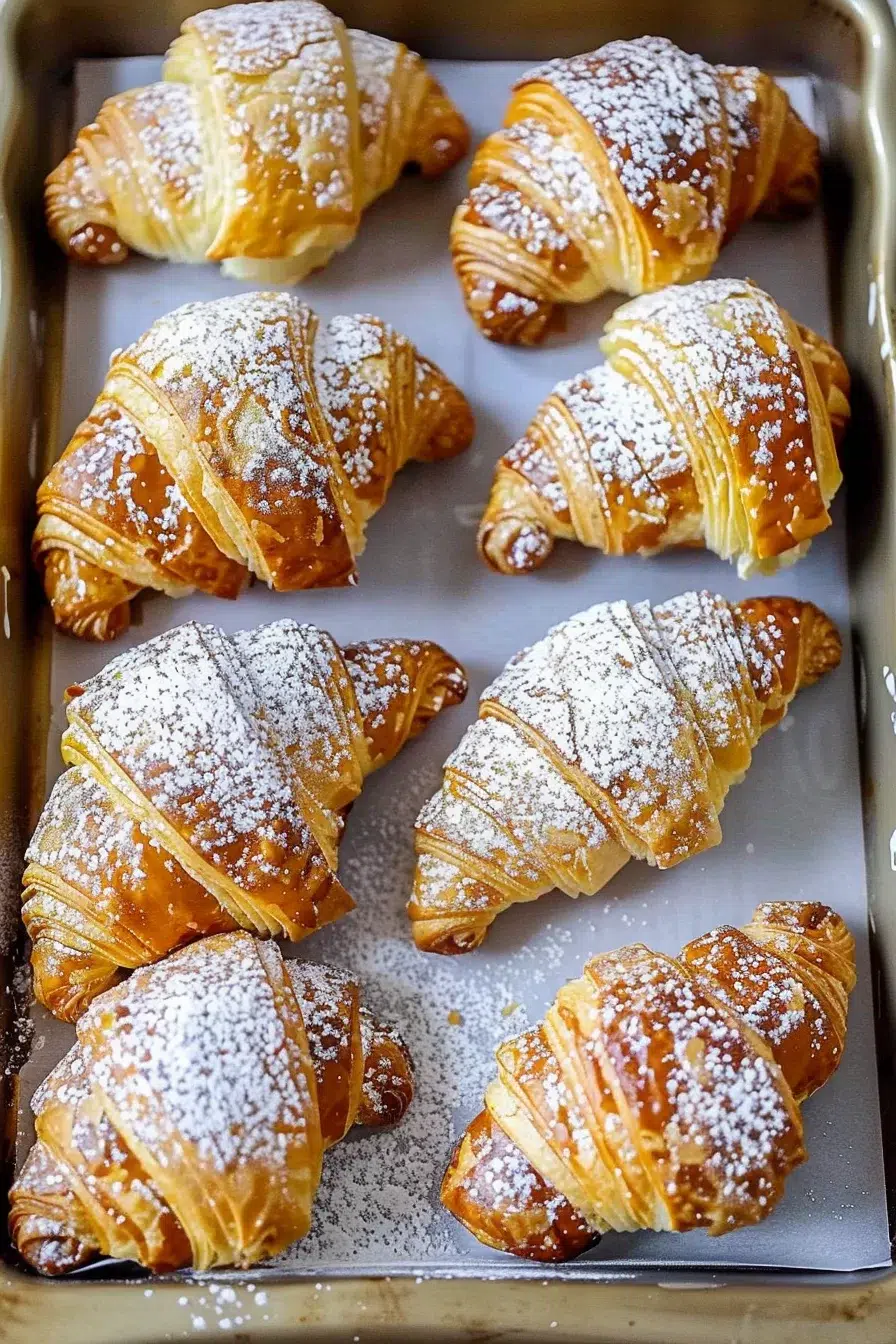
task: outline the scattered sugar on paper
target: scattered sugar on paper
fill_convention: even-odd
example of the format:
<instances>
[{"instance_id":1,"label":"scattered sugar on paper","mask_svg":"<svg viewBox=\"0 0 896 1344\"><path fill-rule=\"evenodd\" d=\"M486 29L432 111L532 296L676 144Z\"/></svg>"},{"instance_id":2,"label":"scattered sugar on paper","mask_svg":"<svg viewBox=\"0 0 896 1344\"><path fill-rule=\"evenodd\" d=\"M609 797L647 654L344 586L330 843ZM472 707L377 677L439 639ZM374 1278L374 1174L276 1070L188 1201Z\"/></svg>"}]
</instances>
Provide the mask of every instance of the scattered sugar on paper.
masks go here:
<instances>
[{"instance_id":1,"label":"scattered sugar on paper","mask_svg":"<svg viewBox=\"0 0 896 1344\"><path fill-rule=\"evenodd\" d=\"M373 814L356 816L350 825L339 873L357 900L357 910L335 930L323 930L301 954L349 967L361 984L364 1003L378 1017L395 1025L411 1051L415 1072L416 1096L404 1120L391 1131L354 1133L327 1154L310 1234L273 1263L308 1269L319 1264L420 1262L456 1252L454 1227L438 1203L438 1184L462 1123L473 1111L495 1070L494 1051L499 1041L523 1025L524 1013L517 1010L510 1024L502 1010L521 997L516 959L512 954L498 977L490 963L477 958L449 959L419 953L411 940L404 905L411 887L414 861L413 826L418 807L436 783L433 766L415 774ZM453 1009L461 1019L448 1028L445 1018Z\"/></svg>"}]
</instances>

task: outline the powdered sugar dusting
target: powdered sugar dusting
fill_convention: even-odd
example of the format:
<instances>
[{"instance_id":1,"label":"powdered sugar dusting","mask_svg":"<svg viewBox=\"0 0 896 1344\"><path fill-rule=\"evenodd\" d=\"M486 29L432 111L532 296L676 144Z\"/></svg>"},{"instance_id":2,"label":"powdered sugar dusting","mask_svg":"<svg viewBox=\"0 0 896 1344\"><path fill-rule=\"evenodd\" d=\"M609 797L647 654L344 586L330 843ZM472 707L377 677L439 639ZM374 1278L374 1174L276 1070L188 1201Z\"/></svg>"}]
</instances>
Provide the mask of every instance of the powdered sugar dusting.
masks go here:
<instances>
[{"instance_id":1,"label":"powdered sugar dusting","mask_svg":"<svg viewBox=\"0 0 896 1344\"><path fill-rule=\"evenodd\" d=\"M143 193L142 198L163 225L177 232L176 217L185 208L200 208L205 200L205 152L198 97L194 89L186 84L159 82L127 95L143 156L134 155L132 168ZM122 163L121 168L127 173L129 165Z\"/></svg>"},{"instance_id":2,"label":"powdered sugar dusting","mask_svg":"<svg viewBox=\"0 0 896 1344\"><path fill-rule=\"evenodd\" d=\"M630 42L612 42L593 53L552 62L529 73L517 87L535 81L546 81L565 97L595 130L629 199L642 210L659 208L658 183L690 181L706 194L709 227L720 230L724 219L725 200L716 189L716 178L724 164L724 112L714 68L698 56L687 54L666 39L649 37Z\"/></svg>"},{"instance_id":3,"label":"powdered sugar dusting","mask_svg":"<svg viewBox=\"0 0 896 1344\"><path fill-rule=\"evenodd\" d=\"M280 1135L305 1133L312 1103L301 1069L286 1063L292 1051L258 944L247 934L236 934L187 948L157 966L139 969L123 988L114 991L116 1010L110 1013L103 999L90 1009L83 1029L88 1040L93 1019L102 1018L103 1047L85 1048L85 1067L94 1082L128 1121L136 1138L153 1152L162 1153L175 1135L194 1146L202 1161L221 1171L233 1171L245 1162L260 1161L270 1165L272 1182L286 1178L289 1146Z\"/></svg>"},{"instance_id":4,"label":"powdered sugar dusting","mask_svg":"<svg viewBox=\"0 0 896 1344\"><path fill-rule=\"evenodd\" d=\"M288 529L294 501L312 499L321 517L338 523L338 516L329 488L329 475L306 408L310 392L302 374L295 347L310 319L309 309L289 294L257 293L203 303L191 303L158 320L121 358L132 361L172 398L196 443L203 448L214 474L237 496L245 514Z\"/></svg>"},{"instance_id":5,"label":"powdered sugar dusting","mask_svg":"<svg viewBox=\"0 0 896 1344\"><path fill-rule=\"evenodd\" d=\"M355 490L370 484L376 471L383 469L382 450L377 453L377 439L383 432L389 411L387 380L383 376L382 363L388 353L387 346L395 339L390 329L375 317L335 317L317 331L314 348L315 390L348 479Z\"/></svg>"},{"instance_id":6,"label":"powdered sugar dusting","mask_svg":"<svg viewBox=\"0 0 896 1344\"><path fill-rule=\"evenodd\" d=\"M671 863L702 847L716 833L717 821L708 792L708 782L691 739L691 725L665 669L650 650L637 618L649 618L649 606L633 609L623 602L597 606L563 623L504 671L482 696L486 708L493 701L547 741L593 789L633 848L662 863Z\"/></svg>"},{"instance_id":7,"label":"powdered sugar dusting","mask_svg":"<svg viewBox=\"0 0 896 1344\"><path fill-rule=\"evenodd\" d=\"M295 58L306 44L323 41L331 37L335 19L325 7L310 0L269 0L263 6L256 4L236 4L204 11L189 19L187 27L196 30L214 52L214 70L249 77L264 76Z\"/></svg>"},{"instance_id":8,"label":"powdered sugar dusting","mask_svg":"<svg viewBox=\"0 0 896 1344\"><path fill-rule=\"evenodd\" d=\"M569 237L557 229L548 211L529 199L520 190L489 182L484 182L472 188L468 198L480 222L498 230L536 256L562 250L569 242Z\"/></svg>"},{"instance_id":9,"label":"powdered sugar dusting","mask_svg":"<svg viewBox=\"0 0 896 1344\"><path fill-rule=\"evenodd\" d=\"M296 806L288 764L280 744L264 725L261 702L228 638L213 627L188 624L170 631L118 657L86 684L72 706L67 741L81 738L79 724L85 724L102 749L117 762L131 782L181 831L200 855L245 888L278 875L283 844L312 845L309 829ZM159 738L157 723L165 722L166 734Z\"/></svg>"},{"instance_id":10,"label":"powdered sugar dusting","mask_svg":"<svg viewBox=\"0 0 896 1344\"><path fill-rule=\"evenodd\" d=\"M643 949L633 948L598 959L588 970L607 1056L622 1064L621 1089L646 1130L662 1136L663 1147L653 1149L671 1209L683 1202L682 1212L692 1226L712 1219L716 1200L724 1204L733 1220L756 1217L755 1208L771 1207L779 1193L778 1178L802 1159L802 1149L786 1090L776 1070L746 1041L737 1018L722 1012L696 988L678 966ZM655 1072L640 1075L640 1066L652 1061ZM586 1045L585 1054L602 1057Z\"/></svg>"}]
</instances>

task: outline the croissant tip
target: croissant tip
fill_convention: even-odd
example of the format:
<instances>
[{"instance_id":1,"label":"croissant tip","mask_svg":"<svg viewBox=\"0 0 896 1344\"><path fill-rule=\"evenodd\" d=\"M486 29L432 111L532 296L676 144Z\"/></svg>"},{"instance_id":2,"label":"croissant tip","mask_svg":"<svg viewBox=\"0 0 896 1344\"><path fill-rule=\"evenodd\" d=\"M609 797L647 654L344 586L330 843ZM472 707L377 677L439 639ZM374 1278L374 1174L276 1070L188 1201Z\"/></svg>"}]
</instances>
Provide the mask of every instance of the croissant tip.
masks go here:
<instances>
[{"instance_id":1,"label":"croissant tip","mask_svg":"<svg viewBox=\"0 0 896 1344\"><path fill-rule=\"evenodd\" d=\"M542 566L553 551L554 541L547 529L537 520L506 517L497 521L483 520L478 536L478 545L481 556L492 569L505 575L519 575L528 573Z\"/></svg>"},{"instance_id":2,"label":"croissant tip","mask_svg":"<svg viewBox=\"0 0 896 1344\"><path fill-rule=\"evenodd\" d=\"M801 672L800 681L802 686L812 685L825 675L836 669L842 659L842 642L840 634L832 620L819 608L812 603L806 602L804 606L804 621L808 618L810 626L807 636L807 654Z\"/></svg>"},{"instance_id":3,"label":"croissant tip","mask_svg":"<svg viewBox=\"0 0 896 1344\"><path fill-rule=\"evenodd\" d=\"M95 266L119 265L128 257L129 250L115 230L107 226L88 223L73 232L68 238L65 249L68 254L83 264Z\"/></svg>"},{"instance_id":4,"label":"croissant tip","mask_svg":"<svg viewBox=\"0 0 896 1344\"><path fill-rule=\"evenodd\" d=\"M481 274L476 268L476 255L467 253L468 239L454 244L452 250L455 271L462 288L464 303L468 313L482 335L491 341L500 344L534 346L541 344L554 324L556 305L551 301L524 294ZM467 229L476 225L465 216L472 207L469 196L458 208L452 227L452 236L465 233Z\"/></svg>"},{"instance_id":5,"label":"croissant tip","mask_svg":"<svg viewBox=\"0 0 896 1344\"><path fill-rule=\"evenodd\" d=\"M442 930L439 920L416 920L412 918L412 930L415 944L418 950L422 952L446 956L462 955L475 950L483 943L487 929L472 928L457 929L454 925Z\"/></svg>"},{"instance_id":6,"label":"croissant tip","mask_svg":"<svg viewBox=\"0 0 896 1344\"><path fill-rule=\"evenodd\" d=\"M362 1037L366 1036L364 1071L361 1100L356 1123L365 1127L382 1128L397 1124L403 1117L412 1102L415 1092L413 1063L410 1052L404 1041L393 1028L374 1022L365 1011L362 1015Z\"/></svg>"}]
</instances>

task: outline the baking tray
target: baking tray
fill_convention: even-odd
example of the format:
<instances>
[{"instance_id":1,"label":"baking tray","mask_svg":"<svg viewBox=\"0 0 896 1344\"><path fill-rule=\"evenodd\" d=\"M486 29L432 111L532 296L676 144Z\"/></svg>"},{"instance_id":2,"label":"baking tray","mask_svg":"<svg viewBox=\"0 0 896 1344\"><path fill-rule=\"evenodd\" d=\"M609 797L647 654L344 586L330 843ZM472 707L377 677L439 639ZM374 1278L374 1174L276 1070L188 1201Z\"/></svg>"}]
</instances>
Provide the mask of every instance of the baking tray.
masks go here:
<instances>
[{"instance_id":1,"label":"baking tray","mask_svg":"<svg viewBox=\"0 0 896 1344\"><path fill-rule=\"evenodd\" d=\"M239 1280L207 1285L44 1284L9 1271L7 1337L77 1338L152 1339L193 1333L194 1317L205 1313L210 1330L227 1326L245 1337L287 1337L302 1318L311 1338L414 1338L441 1330L443 1337L574 1338L737 1338L737 1320L782 1319L781 1337L811 1330L840 1339L849 1319L866 1339L892 1339L888 1277L860 1276L836 1293L815 1277L810 1294L778 1276L774 1296L755 1278L734 1287L692 1275L629 1275L624 1285L541 1282L479 1284L351 1279L256 1285ZM885 667L894 654L886 441L894 389L889 344L892 227L884 178L873 167L875 155L886 156L883 92L892 39L887 16L875 7L813 7L786 21L749 5L734 12L691 13L690 33L656 7L626 12L630 34L659 29L708 55L813 69L823 80L819 88L832 138L833 189L828 214L837 335L858 378L857 426L851 442L862 447L862 470L850 472L853 523L852 608L858 644L865 766L868 859L877 948L885 967L887 947L886 899L891 870L892 746ZM12 576L8 592L10 636L5 645L6 739L16 748L2 783L13 793L8 814L19 823L4 840L9 940L15 938L20 856L29 807L43 791L43 751L48 721L46 622L25 617L39 607L22 589L27 570L21 547L30 521L34 481L65 428L56 423L61 347L60 264L43 243L36 190L41 172L64 148L68 107L52 71L74 55L161 50L183 12L155 11L158 27L140 27L146 15L85 9L29 12L21 5L5 8L23 17L19 53L29 81L3 185L18 206L30 200L32 215L11 219L32 246L17 253L20 265L32 261L33 307L14 294L8 255L3 256L0 317L19 323L19 343L4 350L3 498L3 557ZM424 10L382 16L373 4L344 16L352 22L403 35L429 55L542 57L555 51L583 49L621 32L618 18L589 9L587 21L576 26L575 7L564 6L562 30L549 10L490 11L487 35L456 7L454 35ZM850 198L839 163L866 167L865 182L880 193ZM674 1286L715 1284L711 1300L672 1292ZM438 728L445 741L454 741L461 726L447 717ZM114 13L129 20L126 40L117 41ZM664 571L664 591L688 585L686 572L677 586ZM166 611L167 622L185 618L182 604ZM556 614L583 604L579 589ZM371 564L364 587L372 595L378 577ZM229 626L241 624L237 608L225 610ZM208 272L192 272L191 295ZM8 88L8 71L0 69L0 88ZM33 378L38 359L43 361L43 378Z\"/></svg>"},{"instance_id":2,"label":"baking tray","mask_svg":"<svg viewBox=\"0 0 896 1344\"><path fill-rule=\"evenodd\" d=\"M357 588L282 595L257 584L236 604L198 595L176 603L149 598L138 605L137 623L115 645L124 649L186 618L217 621L230 630L287 614L319 622L340 640L404 631L441 640L468 668L472 694L367 786L353 809L339 865L358 906L350 918L307 941L300 955L347 964L362 981L374 1011L398 1021L417 1064L418 1094L409 1116L390 1134L343 1143L326 1161L311 1234L277 1261L278 1270L315 1277L337 1273L542 1275L539 1268L486 1249L444 1214L436 1197L439 1172L458 1132L479 1110L499 1039L541 1018L559 984L580 974L583 952L606 952L639 937L673 953L712 922L748 920L760 891L815 896L836 905L858 935L858 984L851 1003L848 1047L836 1077L806 1111L808 1162L789 1182L787 1198L775 1216L734 1236L607 1235L592 1252L552 1274L588 1278L640 1268L771 1268L848 1270L889 1263L867 931L867 897L851 660L804 697L756 754L749 781L726 806L724 845L665 875L633 863L597 899L574 902L559 895L507 913L474 956L447 958L423 955L413 946L403 905L412 883L414 816L439 781L443 760L475 713L477 696L519 647L535 641L561 616L597 600L663 598L694 584L741 597L746 589L731 567L705 551L611 561L567 545L539 575L513 581L491 573L475 554L474 532L496 460L555 382L595 362L597 335L614 300L577 309L563 334L535 353L486 343L464 315L444 238L465 177L462 168L436 185L408 177L377 204L351 250L303 285L324 319L347 307L376 312L407 331L469 394L479 422L474 446L450 465L402 471L387 507L372 521ZM60 397L60 445L81 421L107 369L107 351L123 346L186 294L207 300L241 288L212 267L177 267L136 259L126 267L68 271ZM823 215L818 211L798 222L750 225L725 251L719 270L750 275L815 330L830 331ZM850 626L843 508L838 504L834 526L788 575L750 581L750 592L786 590L824 605L840 627ZM433 71L470 119L474 140L500 121L507 95L526 62L435 61ZM111 649L57 635L53 637L48 785L58 770L65 686L83 682L107 663ZM75 72L74 123L87 124L108 95L158 78L157 58L79 61ZM32 1144L26 1098L70 1044L73 1030L35 1008L36 1045L21 1078L19 1157ZM790 97L807 120L819 122L810 79L788 80Z\"/></svg>"}]
</instances>

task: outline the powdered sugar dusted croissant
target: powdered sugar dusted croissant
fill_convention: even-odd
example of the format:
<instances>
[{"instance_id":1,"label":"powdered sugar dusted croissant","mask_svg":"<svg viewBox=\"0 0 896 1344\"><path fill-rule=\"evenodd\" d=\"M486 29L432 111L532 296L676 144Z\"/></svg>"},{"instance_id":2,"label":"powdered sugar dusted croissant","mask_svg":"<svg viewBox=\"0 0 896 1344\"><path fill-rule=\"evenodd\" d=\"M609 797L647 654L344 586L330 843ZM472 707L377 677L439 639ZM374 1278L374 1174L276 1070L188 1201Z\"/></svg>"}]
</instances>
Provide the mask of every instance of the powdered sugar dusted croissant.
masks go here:
<instances>
[{"instance_id":1,"label":"powdered sugar dusted croissant","mask_svg":"<svg viewBox=\"0 0 896 1344\"><path fill-rule=\"evenodd\" d=\"M234 598L252 573L278 591L353 583L367 521L384 502L395 474L410 458L434 462L467 448L473 433L472 413L460 391L406 339L376 317L342 316L322 323L308 307L286 293L256 293L205 303L191 303L161 318L133 345L114 354L101 396L38 491L38 522L32 547L59 628L94 640L111 639L130 623L130 600L144 586L178 597L194 590Z\"/></svg>"},{"instance_id":2,"label":"powdered sugar dusted croissant","mask_svg":"<svg viewBox=\"0 0 896 1344\"><path fill-rule=\"evenodd\" d=\"M442 1202L473 1234L491 1247L536 1260L562 1260L583 1252L608 1230L688 1231L701 1228L716 1236L762 1220L776 1207L789 1172L806 1158L799 1103L827 1081L839 1065L846 1037L847 998L855 982L854 940L841 917L819 902L771 902L759 905L747 927L720 927L686 945L677 961L639 944L590 959L581 978L563 987L542 1024L498 1048L499 1076L486 1091L486 1109L474 1119L457 1146L442 1185Z\"/></svg>"},{"instance_id":3,"label":"powdered sugar dusted croissant","mask_svg":"<svg viewBox=\"0 0 896 1344\"><path fill-rule=\"evenodd\" d=\"M28 848L23 915L31 940L36 997L58 1016L74 1021L94 997L131 970L203 935L237 928L300 939L351 910L353 903L334 875L345 810L360 793L365 776L393 758L444 707L462 701L467 685L460 666L436 644L399 639L367 642L342 649L324 631L288 620L229 636L211 626L184 624L123 654L82 685L70 688L62 753L70 768L58 779Z\"/></svg>"},{"instance_id":4,"label":"powdered sugar dusted croissant","mask_svg":"<svg viewBox=\"0 0 896 1344\"><path fill-rule=\"evenodd\" d=\"M424 808L417 822L418 861L409 909L415 941L425 951L464 953L481 944L495 918L512 904L535 899L556 887L573 897L599 891L632 856L667 869L721 841L719 815L729 787L744 777L759 737L782 718L794 695L839 664L840 639L830 619L813 604L782 597L748 599L735 605L709 592L691 592L659 605L604 602L561 623L543 639L517 656L482 694L478 718L447 762L441 789Z\"/></svg>"},{"instance_id":5,"label":"powdered sugar dusted croissant","mask_svg":"<svg viewBox=\"0 0 896 1344\"><path fill-rule=\"evenodd\" d=\"M341 20L313 0L275 0L208 10L186 20L165 61L162 82L111 97L46 182L46 213L52 235L69 256L93 265L124 261L130 248L154 257L186 262L221 261L226 274L261 283L294 283L354 240L364 208L392 186L406 164L415 163L426 177L440 175L466 153L469 137L467 125L419 57L400 44L345 28Z\"/></svg>"},{"instance_id":6,"label":"powdered sugar dusted croissant","mask_svg":"<svg viewBox=\"0 0 896 1344\"><path fill-rule=\"evenodd\" d=\"M556 304L588 302L609 289L633 295L704 277L713 266L723 243L753 214L777 215L807 208L818 194L818 141L793 110L784 92L766 75L751 67L714 66L661 38L647 37L634 41L615 41L591 53L551 62L526 74L515 86L502 129L489 136L476 153L470 176L470 192L455 214L451 238L452 255L469 312L485 335L498 341L536 343L543 338Z\"/></svg>"},{"instance_id":7,"label":"powdered sugar dusted croissant","mask_svg":"<svg viewBox=\"0 0 896 1344\"><path fill-rule=\"evenodd\" d=\"M737 564L740 575L772 571L799 558L831 520L827 509L842 480L836 449L849 415L849 378L843 359L826 341L798 323L750 281L713 279L640 297L615 310L600 344L608 362L558 385L537 412L525 434L499 462L478 537L483 558L505 574L526 573L545 562L557 538L574 539L612 555L649 554L674 545L704 545Z\"/></svg>"},{"instance_id":8,"label":"powdered sugar dusted croissant","mask_svg":"<svg viewBox=\"0 0 896 1344\"><path fill-rule=\"evenodd\" d=\"M10 1227L16 1246L27 1261L42 1273L60 1275L101 1255L137 1261L153 1271L251 1264L276 1253L307 1232L323 1154L356 1124L381 1126L400 1119L414 1095L410 1059L399 1037L362 1012L358 984L334 968L283 960L277 948L239 931L206 939L135 975L98 998L78 1025L78 1042L42 1085L34 1099L37 1140L11 1193Z\"/></svg>"}]
</instances>

